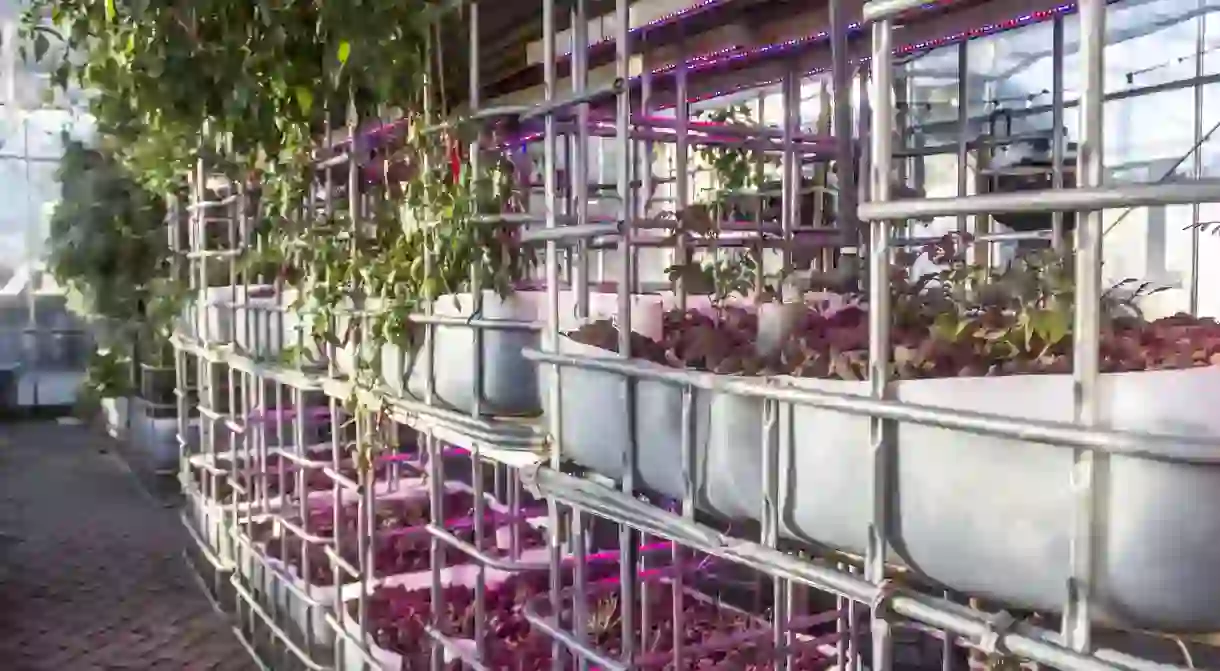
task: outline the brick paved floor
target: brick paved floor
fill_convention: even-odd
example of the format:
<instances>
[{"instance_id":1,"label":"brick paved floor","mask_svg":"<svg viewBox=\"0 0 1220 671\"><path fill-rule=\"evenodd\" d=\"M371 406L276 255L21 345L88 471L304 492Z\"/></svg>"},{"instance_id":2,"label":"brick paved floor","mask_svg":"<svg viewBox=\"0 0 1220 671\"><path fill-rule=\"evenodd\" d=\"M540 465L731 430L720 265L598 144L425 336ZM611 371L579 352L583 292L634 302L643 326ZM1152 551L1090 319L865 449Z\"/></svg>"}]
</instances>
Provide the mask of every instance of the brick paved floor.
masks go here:
<instances>
[{"instance_id":1,"label":"brick paved floor","mask_svg":"<svg viewBox=\"0 0 1220 671\"><path fill-rule=\"evenodd\" d=\"M6 671L92 671L129 669L245 671L256 668L224 619L202 594L181 555L189 541L173 510L147 495L110 449L109 440L87 427L59 425L54 422L0 423L0 533L16 537L16 542L0 537L0 667Z\"/></svg>"}]
</instances>

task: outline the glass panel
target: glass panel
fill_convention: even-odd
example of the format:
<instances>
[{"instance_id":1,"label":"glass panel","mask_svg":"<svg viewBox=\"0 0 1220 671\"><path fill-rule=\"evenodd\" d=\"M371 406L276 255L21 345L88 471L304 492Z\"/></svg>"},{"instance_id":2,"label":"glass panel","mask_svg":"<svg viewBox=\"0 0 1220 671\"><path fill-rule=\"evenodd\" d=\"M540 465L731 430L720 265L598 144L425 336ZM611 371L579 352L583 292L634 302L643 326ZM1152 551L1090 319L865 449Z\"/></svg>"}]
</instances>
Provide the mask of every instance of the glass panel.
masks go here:
<instances>
[{"instance_id":1,"label":"glass panel","mask_svg":"<svg viewBox=\"0 0 1220 671\"><path fill-rule=\"evenodd\" d=\"M28 187L24 160L11 159L0 159L0 199L5 205L0 211L0 269L4 269L6 275L10 275L27 260L27 253Z\"/></svg>"},{"instance_id":2,"label":"glass panel","mask_svg":"<svg viewBox=\"0 0 1220 671\"><path fill-rule=\"evenodd\" d=\"M1220 9L1220 4L1195 0L1158 0L1154 2L1115 5L1108 15L1106 61L1106 92L1110 93L1158 85L1194 77L1198 36L1199 16L1202 12ZM1069 90L1078 91L1078 75L1068 80L1074 83ZM1077 35L1071 37L1072 50L1076 51Z\"/></svg>"},{"instance_id":3,"label":"glass panel","mask_svg":"<svg viewBox=\"0 0 1220 671\"><path fill-rule=\"evenodd\" d=\"M957 117L958 77L958 61L959 47L955 45L935 50L902 66L902 73L909 81L908 102L912 123L922 125L933 123L955 122Z\"/></svg>"},{"instance_id":4,"label":"glass panel","mask_svg":"<svg viewBox=\"0 0 1220 671\"><path fill-rule=\"evenodd\" d=\"M1107 102L1105 106L1105 149L1108 181L1122 183L1145 182L1152 183L1189 178L1193 175L1194 113L1193 89L1178 89ZM1170 288L1146 301L1144 307L1151 318L1188 310L1191 278L1192 234L1192 208L1188 206L1146 207L1111 210L1105 213L1105 263L1102 276L1110 284L1132 277Z\"/></svg>"},{"instance_id":5,"label":"glass panel","mask_svg":"<svg viewBox=\"0 0 1220 671\"><path fill-rule=\"evenodd\" d=\"M1147 163L1164 159L1177 159L1189 153L1193 145L1194 106L1193 89L1185 88L1130 98L1109 101L1104 106L1104 154L1107 167L1118 170L1134 163ZM1158 181L1169 171L1167 165L1158 172L1151 173L1141 180ZM1069 133L1074 136L1076 124L1075 120L1069 126Z\"/></svg>"},{"instance_id":6,"label":"glass panel","mask_svg":"<svg viewBox=\"0 0 1220 671\"><path fill-rule=\"evenodd\" d=\"M0 156L24 156L26 149L24 115L9 106L0 105Z\"/></svg>"},{"instance_id":7,"label":"glass panel","mask_svg":"<svg viewBox=\"0 0 1220 671\"><path fill-rule=\"evenodd\" d=\"M1220 258L1220 222L1220 209L1220 203L1206 203L1201 205L1199 217L1200 227L1198 257L1202 260L1199 264L1197 282L1199 313L1203 316L1220 317L1220 265L1209 260ZM1206 133L1220 122L1220 83L1203 87L1202 130ZM1200 145L1204 178L1220 178L1220 137L1214 136Z\"/></svg>"}]
</instances>

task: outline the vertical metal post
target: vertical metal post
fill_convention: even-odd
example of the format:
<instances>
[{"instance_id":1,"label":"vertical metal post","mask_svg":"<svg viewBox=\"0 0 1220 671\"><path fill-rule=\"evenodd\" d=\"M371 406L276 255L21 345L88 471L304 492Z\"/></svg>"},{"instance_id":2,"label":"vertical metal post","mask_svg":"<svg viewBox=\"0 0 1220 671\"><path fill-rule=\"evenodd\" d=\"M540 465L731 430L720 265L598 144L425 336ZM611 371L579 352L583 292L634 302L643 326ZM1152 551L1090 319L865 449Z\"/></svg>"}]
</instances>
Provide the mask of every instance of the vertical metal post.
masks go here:
<instances>
[{"instance_id":1,"label":"vertical metal post","mask_svg":"<svg viewBox=\"0 0 1220 671\"><path fill-rule=\"evenodd\" d=\"M347 199L352 259L357 259L362 213L360 188L361 160L359 126L355 88L349 88L345 119L351 156L347 176ZM357 613L356 617L359 637L362 642L368 641L368 601L367 597L372 569L370 558L371 525L368 521L374 513L366 498L373 488L367 485L366 474L360 473L358 479L365 488L360 497L356 535L356 541L359 560L355 563L359 573L356 580L361 586L357 603ZM353 366L357 368L361 365L367 333L365 311L366 305L359 287L353 287L353 298L358 299L350 302L356 311L349 316L349 327L358 319L360 326L360 337L356 339L352 354ZM353 460L358 462L363 446L361 411L357 408L355 412L355 452ZM342 499L336 499L335 514L335 530L341 526L338 501ZM334 545L335 551L341 551L341 541L336 539ZM345 607L340 599L334 606L335 610ZM435 544L433 556L435 562Z\"/></svg>"},{"instance_id":2,"label":"vertical metal post","mask_svg":"<svg viewBox=\"0 0 1220 671\"><path fill-rule=\"evenodd\" d=\"M883 202L889 199L892 159L892 117L894 105L891 21L885 20L872 25L873 73L870 186L872 202ZM888 391L888 363L890 359L890 307L889 244L891 221L873 221L871 225L868 253L869 275L869 378L871 395L883 399ZM893 422L874 417L870 421L870 444L873 456L872 501L873 513L868 535L865 570L867 579L878 584L883 582L887 549L890 449L892 445ZM892 659L892 631L880 608L874 607L872 614L872 668L878 671L889 671Z\"/></svg>"},{"instance_id":3,"label":"vertical metal post","mask_svg":"<svg viewBox=\"0 0 1220 671\"><path fill-rule=\"evenodd\" d=\"M469 19L468 61L469 97L468 112L473 115L477 112L481 103L480 92L480 42L479 3L475 0L468 5ZM475 441L471 454L471 482L474 495L474 535L475 547L481 550L485 547L485 530L484 465L479 442ZM475 582L475 624L474 637L477 659L486 660L486 568L480 561ZM484 330L472 325L473 357L473 383L471 415L478 417L483 413L484 385ZM480 264L472 264L471 271L472 315L478 316L483 313L484 297ZM481 158L480 134L476 134L469 147L469 172L472 185L479 189ZM433 565L432 570L434 574L442 571L443 567Z\"/></svg>"},{"instance_id":4,"label":"vertical metal post","mask_svg":"<svg viewBox=\"0 0 1220 671\"><path fill-rule=\"evenodd\" d=\"M593 154L596 158L597 172L596 189L599 201L603 199L602 192L606 179L605 147L609 139L598 136L592 147ZM607 281L607 250L600 247L596 251L596 279L599 284Z\"/></svg>"},{"instance_id":5,"label":"vertical metal post","mask_svg":"<svg viewBox=\"0 0 1220 671\"><path fill-rule=\"evenodd\" d=\"M858 615L860 606L854 599L847 598L846 610L848 642L847 651L848 665L844 667L853 671L860 671L863 667L861 649L861 623ZM858 71L859 93L859 112L855 136L861 144L869 137L873 110L868 82L870 69L867 65L861 64ZM860 153L860 164L858 173L869 177L860 182L856 193L859 199L866 202L871 199L870 189L872 182L872 152L870 144L870 151ZM857 572L855 566L847 566L849 574Z\"/></svg>"},{"instance_id":6,"label":"vertical metal post","mask_svg":"<svg viewBox=\"0 0 1220 671\"><path fill-rule=\"evenodd\" d=\"M1075 419L1079 424L1092 425L1099 420L1099 342L1103 211L1079 213L1076 229L1075 281L1077 290L1073 334L1073 367ZM1087 651L1091 646L1090 605L1094 565L1095 457L1093 451L1077 449L1071 478L1075 498L1072 539L1070 550L1072 575L1063 617L1062 632L1067 646L1079 651ZM1081 134L1078 159L1078 183L1081 188L1100 187L1103 175L1103 117L1105 18L1106 0L1083 0L1080 4L1082 83L1079 112Z\"/></svg>"},{"instance_id":7,"label":"vertical metal post","mask_svg":"<svg viewBox=\"0 0 1220 671\"><path fill-rule=\"evenodd\" d=\"M589 131L589 104L583 102L577 106L577 127L568 172L572 175L576 225L585 225L588 221L589 197L588 193L590 144ZM574 0L571 16L572 30L572 44L570 64L570 76L573 93L579 97L588 89L588 52L589 48L587 0ZM572 278L572 286L577 317L583 319L589 315L589 275L590 271L588 242L582 239L575 244Z\"/></svg>"},{"instance_id":8,"label":"vertical metal post","mask_svg":"<svg viewBox=\"0 0 1220 671\"><path fill-rule=\"evenodd\" d=\"M797 204L801 198L802 186L799 159L793 148L793 138L799 127L801 94L800 76L793 62L786 70L781 85L782 132L783 142L781 165L781 229L785 243L782 248L782 272L785 278L791 267L791 242ZM790 427L791 415L779 403L768 400L763 403L762 453L764 501L761 516L764 543L771 547L778 547L781 522L779 508L781 451L792 448L791 441L786 440ZM773 608L772 613L773 642L777 649L787 649L793 638L788 626L792 615L793 585L788 580L774 579L772 589ZM775 669L785 671L791 667L792 655L786 654L775 661ZM765 256L759 246L758 283L761 290L765 268L763 261ZM760 124L763 120L762 105L760 100ZM759 200L760 213L763 202Z\"/></svg>"},{"instance_id":9,"label":"vertical metal post","mask_svg":"<svg viewBox=\"0 0 1220 671\"><path fill-rule=\"evenodd\" d=\"M576 108L577 128L571 143L572 149L568 171L571 176L576 225L588 223L590 138L589 133L589 104L581 103ZM585 589L586 575L586 523L581 510L570 509L575 559L573 570L575 633L579 641L586 642L588 617ZM589 48L587 0L574 0L571 13L572 41L570 64L570 77L573 92L579 97L588 88L588 54ZM582 238L571 249L573 257L572 287L577 318L583 320L589 316L589 277L590 271L588 242ZM547 389L548 408L547 413L551 435L559 435L562 428L559 384L560 366L553 366ZM556 338L559 330L558 287L552 287L548 279L548 292L554 292L554 298L548 293L547 331L550 342L547 346L554 350L558 349ZM559 470L562 466L562 458L557 441L551 446L550 467ZM551 528L557 528L560 518L558 504L548 499ZM590 667L584 656L578 656L577 669L585 671ZM552 550L552 576L558 573L558 558ZM557 600L552 600L552 608L556 608Z\"/></svg>"},{"instance_id":10,"label":"vertical metal post","mask_svg":"<svg viewBox=\"0 0 1220 671\"><path fill-rule=\"evenodd\" d=\"M637 184L635 177L639 171L638 188L633 188L633 201L631 211L642 220L648 219L653 189L653 170L654 142L649 138L631 144L632 153L630 161L629 184ZM638 116L643 128L648 128L653 84L652 69L646 33L640 35L641 86ZM629 293L633 295L640 291L640 248L633 246L630 251L631 265ZM641 606L639 630L646 633L651 630L651 612L647 606ZM645 604L649 603L649 581L640 581L640 603ZM641 556L638 565L632 570L641 571L647 570L647 557ZM646 544L650 541L646 534L640 534L640 544ZM625 227L632 227L633 223L628 222Z\"/></svg>"},{"instance_id":11,"label":"vertical metal post","mask_svg":"<svg viewBox=\"0 0 1220 671\"><path fill-rule=\"evenodd\" d=\"M559 322L559 252L557 240L548 239L545 244L545 280L547 292L547 325L544 345L548 351L558 351ZM556 229L556 126L553 112L548 111L544 117L543 158L544 213L546 229ZM556 31L555 0L543 0L544 99L549 108L556 95ZM561 612L560 591L562 587L561 565L562 549L561 539L557 531L560 527L560 511L555 497L548 497L550 582L552 612ZM548 426L551 436L558 438L562 433L561 414L562 410L558 376L562 374L559 366L552 366L546 397ZM552 641L552 668L557 671L564 668L565 648L557 641ZM561 462L558 440L551 440L551 466L559 469Z\"/></svg>"},{"instance_id":12,"label":"vertical metal post","mask_svg":"<svg viewBox=\"0 0 1220 671\"><path fill-rule=\"evenodd\" d=\"M443 449L434 431L430 428L424 432L424 447L426 452L430 498L430 523L445 520ZM445 612L445 591L441 583L439 567L443 567L445 562L445 544L435 535L430 539L430 555L432 570L431 598L433 627L440 627L441 613ZM424 401L431 406L435 400L434 358L436 330L433 324L425 324L424 346L421 353L424 370ZM423 115L425 124L434 123L433 96L435 92L433 73L435 51L440 48L433 31L429 29L426 48L427 62L425 69ZM442 644L434 639L431 647L430 668L434 671L441 671L444 667L445 650ZM424 313L430 316L435 312L435 299L430 284L425 284ZM436 261L429 251L432 245L427 244L423 258L424 276L430 276ZM426 171L432 169L430 156L425 151L422 168Z\"/></svg>"},{"instance_id":13,"label":"vertical metal post","mask_svg":"<svg viewBox=\"0 0 1220 671\"><path fill-rule=\"evenodd\" d=\"M1193 88L1194 107L1193 126L1193 175L1196 180L1203 178L1204 168L1203 153L1200 146L1203 141L1203 119L1204 97L1203 86L1200 82L1205 72L1204 56L1206 48L1206 15L1202 14L1207 0L1199 0L1200 15L1194 19L1197 23L1195 66L1195 74L1196 82ZM1201 206L1197 202L1192 204L1191 223L1189 313L1194 316L1199 314L1199 295L1200 235L1199 225L1201 216Z\"/></svg>"},{"instance_id":14,"label":"vertical metal post","mask_svg":"<svg viewBox=\"0 0 1220 671\"><path fill-rule=\"evenodd\" d=\"M969 41L963 41L958 44L958 72L957 95L958 102L957 117L957 155L956 196L961 197L967 196L968 188L970 131L969 126ZM968 215L958 215L957 220L957 232L963 235L968 229Z\"/></svg>"},{"instance_id":15,"label":"vertical metal post","mask_svg":"<svg viewBox=\"0 0 1220 671\"><path fill-rule=\"evenodd\" d=\"M969 41L962 41L957 46L957 68L958 74L957 95L956 196L965 197L968 191L970 138L969 109L970 81L969 58ZM942 630L943 637L941 649L941 659L942 671L953 671L956 666L955 653L956 655L955 636L952 631ZM959 214L956 221L956 230L960 236L968 232L968 216ZM943 595L947 600L953 597L948 591Z\"/></svg>"},{"instance_id":16,"label":"vertical metal post","mask_svg":"<svg viewBox=\"0 0 1220 671\"><path fill-rule=\"evenodd\" d=\"M852 126L851 88L852 84L850 57L847 42L851 19L844 0L830 0L832 78L834 91L833 112L836 148L835 171L839 192L837 200L836 221L839 227L845 231L847 245L840 250L840 263L856 272L861 270L859 247L864 242L861 238L860 223L856 216L858 197L856 182L857 173L855 145L850 130ZM887 63L891 55L887 52Z\"/></svg>"},{"instance_id":17,"label":"vertical metal post","mask_svg":"<svg viewBox=\"0 0 1220 671\"><path fill-rule=\"evenodd\" d=\"M675 73L675 127L674 192L676 212L682 213L689 204L689 128L690 112L688 98L688 55L684 29L680 26L681 33L677 46L677 65ZM696 389L685 385L682 389L680 444L684 488L680 511L686 519L693 520L695 513L695 480L697 471L694 458L695 414L694 408ZM672 644L674 669L685 668L684 631L685 607L680 599L673 599L671 613L673 627ZM688 253L684 236L677 236L674 264L683 264L687 262ZM679 310L685 311L687 304L687 288L683 280L679 279L675 288ZM672 566L682 566L684 554L682 546L674 542L671 553ZM677 594L683 589L684 575L679 571L675 575L674 590Z\"/></svg>"},{"instance_id":18,"label":"vertical metal post","mask_svg":"<svg viewBox=\"0 0 1220 671\"><path fill-rule=\"evenodd\" d=\"M894 124L895 144L894 148L897 152L905 154L904 150L908 149L908 137L910 125L910 80L905 71L900 70L895 75L893 84L895 99ZM893 167L895 184L908 185L909 173L908 169L910 161L906 156L895 161ZM899 235L909 235L909 231L900 231Z\"/></svg>"},{"instance_id":19,"label":"vertical metal post","mask_svg":"<svg viewBox=\"0 0 1220 671\"><path fill-rule=\"evenodd\" d=\"M908 75L906 82L907 118L906 123L903 127L910 135L909 142L903 145L914 150L914 154L910 159L909 173L910 177L910 186L920 193L926 190L927 175L926 157L922 152L927 143L919 113L926 106L918 101L918 89L916 83L916 78L912 75ZM908 234L914 235L913 223L905 227Z\"/></svg>"},{"instance_id":20,"label":"vertical metal post","mask_svg":"<svg viewBox=\"0 0 1220 671\"><path fill-rule=\"evenodd\" d=\"M477 113L480 105L479 22L479 3L473 0L469 5L469 67L468 71L469 87L469 114ZM484 345L483 330L472 326L473 352L473 387L471 415L477 416L481 415L484 395L483 374L484 356ZM481 315L483 311L483 296L481 264L471 264L472 315ZM469 145L469 166L470 182L474 188L479 189L480 145L480 137L477 133ZM478 203L478 198L473 202Z\"/></svg>"},{"instance_id":21,"label":"vertical metal post","mask_svg":"<svg viewBox=\"0 0 1220 671\"><path fill-rule=\"evenodd\" d=\"M793 138L800 129L801 119L801 76L794 61L785 73L783 81L782 103L783 111L783 142L781 188L782 195L781 206L781 225L782 235L785 242L781 249L781 276L785 278L792 271L793 261L792 243L794 229L799 225L801 195L803 191L801 156L795 152ZM814 196L817 201L822 200L822 194L818 193Z\"/></svg>"},{"instance_id":22,"label":"vertical metal post","mask_svg":"<svg viewBox=\"0 0 1220 671\"><path fill-rule=\"evenodd\" d=\"M681 214L689 204L689 160L690 156L689 135L690 112L688 98L688 67L685 34L678 43L678 63L675 74L675 90L676 104L674 108L676 127L675 162L675 210ZM688 253L685 236L678 236L675 248L673 264L683 264L687 262ZM687 289L684 280L678 279L676 291L679 310L685 310L687 303Z\"/></svg>"},{"instance_id":23,"label":"vertical metal post","mask_svg":"<svg viewBox=\"0 0 1220 671\"><path fill-rule=\"evenodd\" d=\"M188 462L189 452L186 440L187 428L189 377L187 370L186 354L181 348L174 346L175 398L177 413L177 438L179 449L179 481L184 482L191 476ZM170 273L174 283L182 280L182 262L183 254L181 232L181 201L180 194L172 194L167 197L167 231L169 238L170 260Z\"/></svg>"},{"instance_id":24,"label":"vertical metal post","mask_svg":"<svg viewBox=\"0 0 1220 671\"><path fill-rule=\"evenodd\" d=\"M331 428L331 447L330 454L332 467L338 469L342 462L346 446L343 442L338 400L333 396L327 397ZM323 212L327 221L332 221L335 213L334 193L335 187L335 177L333 168L329 164L324 168L323 179ZM342 513L339 506L335 506L332 512L333 541L336 548L341 548L344 540ZM340 668L344 661L344 651L351 645L339 636L333 651L335 668ZM332 109L328 104L326 112L327 118L324 127L324 137L328 147L333 144ZM327 351L328 371L331 376L335 376L335 350L333 345L325 344ZM342 584L346 575L335 562L331 562L332 584ZM331 499L337 501L341 500L343 489L338 480L331 480ZM349 616L346 608L336 608L336 619L343 626ZM332 331L337 327L333 316L327 325Z\"/></svg>"},{"instance_id":25,"label":"vertical metal post","mask_svg":"<svg viewBox=\"0 0 1220 671\"><path fill-rule=\"evenodd\" d=\"M760 151L754 155L754 209L753 216L756 229L757 240L745 253L754 256L756 264L753 290L756 302L761 300L764 286L765 272L765 257L762 243L765 237L763 220L766 198L763 194L763 186L765 179L766 155ZM760 89L756 99L757 109L756 123L761 127L765 127L767 87ZM786 181L781 177L781 221L787 208L785 202L790 198L791 190L784 191ZM787 73L781 84L781 98L784 94L783 90L786 85ZM781 163L781 170L786 170L786 164Z\"/></svg>"},{"instance_id":26,"label":"vertical metal post","mask_svg":"<svg viewBox=\"0 0 1220 671\"><path fill-rule=\"evenodd\" d=\"M630 87L624 87L617 95L616 106L617 180L620 217L620 236L617 254L620 266L618 280L618 343L620 357L631 357L631 292L633 231L631 225L631 171L629 130L631 109ZM634 531L626 525L620 525L620 539L622 592L621 597L622 659L629 662L633 657L640 632L636 626L635 573L637 550ZM622 490L633 495L636 466L635 413L635 383L631 377L623 379L627 443L624 447ZM616 42L616 76L625 82L631 77L630 0L616 0L615 22Z\"/></svg>"},{"instance_id":27,"label":"vertical metal post","mask_svg":"<svg viewBox=\"0 0 1220 671\"><path fill-rule=\"evenodd\" d=\"M1052 188L1061 189L1064 185L1064 169L1063 165L1066 141L1064 117L1064 36L1065 28L1062 16L1056 16L1053 21L1052 58ZM1052 217L1052 245L1054 249L1061 250L1066 242L1063 227L1064 216L1062 212L1053 212Z\"/></svg>"},{"instance_id":28,"label":"vertical metal post","mask_svg":"<svg viewBox=\"0 0 1220 671\"><path fill-rule=\"evenodd\" d=\"M638 216L642 219L647 218L653 190L653 176L652 163L654 152L654 144L652 139L648 138L634 143L632 166L639 171L639 188L635 193ZM653 82L650 59L645 35L641 35L641 86L639 108L639 116L646 128L650 112ZM631 289L633 293L639 291L640 275L639 263L640 249L632 247L632 284ZM645 582L641 588L648 587Z\"/></svg>"}]
</instances>

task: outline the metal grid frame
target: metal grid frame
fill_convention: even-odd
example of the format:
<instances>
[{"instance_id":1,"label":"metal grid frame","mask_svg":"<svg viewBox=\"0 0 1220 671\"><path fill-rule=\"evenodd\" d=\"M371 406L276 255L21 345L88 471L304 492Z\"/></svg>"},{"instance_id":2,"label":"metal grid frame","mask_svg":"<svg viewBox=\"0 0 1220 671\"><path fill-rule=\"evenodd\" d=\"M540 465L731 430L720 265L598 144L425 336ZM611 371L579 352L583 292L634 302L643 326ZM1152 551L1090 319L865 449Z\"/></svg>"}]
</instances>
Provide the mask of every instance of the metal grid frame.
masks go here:
<instances>
[{"instance_id":1,"label":"metal grid frame","mask_svg":"<svg viewBox=\"0 0 1220 671\"><path fill-rule=\"evenodd\" d=\"M860 136L871 138L858 173L869 177L855 206L855 140L843 132L833 142L842 194L836 220L849 237L839 247L841 264L856 256L869 268L870 397L781 389L757 381L652 369L631 360L632 289L638 286L636 266L649 221L634 180L633 148L653 141L632 100L628 1L616 3L617 84L607 89L589 90L585 0L574 2L571 95L560 94L556 64L556 0L543 0L544 100L515 114L543 118L543 202L560 203L558 159L562 139L571 174L570 203L516 219L544 227L525 230L522 238L545 249L546 316L542 324L447 318L430 312L412 317L427 330L423 401L358 391L392 407L394 420L419 432L418 450L388 460L392 480L412 461L428 475L433 608L445 599L440 574L449 546L467 555L479 568L477 603L481 604L487 569L527 570L539 567L484 554L481 524L472 547L438 525L444 518L445 442L469 451L476 520L484 516L484 467L506 471L507 486L495 492L519 515L518 479L547 502L552 609L560 611L560 561L566 551L582 559L590 517L618 524L623 601L634 604L641 536L673 540L672 561L679 565L686 552L706 553L752 568L773 578L772 637L778 647L792 643L787 617L799 586L838 596L838 668L862 669L865 661L856 610L869 609L870 668L893 668L894 627L911 625L942 632L945 669L952 667L954 644L1073 670L1148 668L1147 661L1092 649L1090 621L1097 461L1118 453L1172 462L1213 463L1214 441L1098 430L1098 314L1083 307L1100 294L1101 208L1151 204L1196 203L1220 197L1220 188L1207 182L1101 187L1101 120L1105 0L1080 2L1083 63L1081 184L1037 194L967 196L964 181L956 198L894 200L889 177L894 168L893 26L902 14L923 4L905 0L875 0L864 5L874 45ZM260 311L276 322L286 309L281 293L271 308L250 301L253 278L237 270L235 260L249 236L245 184L212 185L202 162L192 176L189 247L172 224L171 237L198 297L192 329L176 338L182 479L195 509L186 518L218 570L215 588L232 587L242 623L265 630L303 668L322 670L377 664L366 626L366 593L374 582L371 551L377 491L375 472L344 476L345 450L387 430L365 412L345 413L338 404L353 390L337 369L333 345L326 372L292 370L257 360L246 352ZM967 215L1002 212L1071 211L1089 207L1078 228L1076 333L1092 334L1075 342L1076 424L1039 422L900 403L888 397L884 361L889 355L889 254L914 240L901 237L897 222L922 216ZM635 436L634 398L640 381L656 381L681 388L683 423L689 427L697 390L764 399L764 501L777 502L780 441L773 425L780 404L809 406L869 417L874 503L863 573L795 557L781 549L779 510L764 502L758 541L727 535L696 518L696 482L689 471L677 514L637 497L637 445L623 445L623 477L612 487L569 474L557 437L563 433L558 377L573 368L621 375L627 436ZM894 434L900 421L1060 446L1074 451L1076 499L1072 553L1074 588L1058 634L927 594L896 588L886 575ZM483 333L491 328L540 331L542 348L526 353L547 375L543 417L538 423L483 416ZM606 249L616 262L618 357L594 358L559 351L561 280L569 274L578 317L590 317L590 286ZM308 545L322 546L338 585L345 575L360 586L354 623L343 606L331 607L290 577L251 540L252 525L268 519L281 528L281 544L300 543L308 575ZM474 329L474 408L467 414L437 406L433 386L435 332L440 325ZM590 104L613 96L619 213L608 223L589 214ZM782 156L782 238L790 242L799 218L797 153L800 73L791 68L783 81L786 114L778 149ZM581 668L628 669L637 622L634 609L623 610L624 661L607 659L576 633L534 612L530 622L554 638L554 667L564 668L563 649L579 658ZM338 505L331 538L310 530L306 476L311 472L326 473L334 502L354 496L364 514L355 538L341 538ZM690 204L687 149L701 140L690 130L686 67L675 70L676 210ZM324 394L332 438L320 458L306 449L307 394ZM835 92L847 91L850 78L843 4L831 2ZM188 438L188 366L195 366L203 454L193 454ZM441 669L443 654L456 654L473 668L492 668L433 628L432 668ZM227 302L208 296L208 264L216 259L229 264L232 292ZM503 115L479 106L478 37L470 40L470 117ZM334 212L332 171L347 155L318 164L326 212ZM296 631L280 591L289 590L308 612L303 630ZM851 100L836 94L832 111L838 129L852 127ZM227 249L208 249L204 231L213 224L227 227ZM280 510L273 509L266 482L275 478L282 493L291 477L299 495L280 494ZM208 322L214 308L230 311L230 324L213 338ZM764 128L741 128L743 145L774 133ZM315 621L335 632L333 646L315 641ZM366 215L360 198L347 202L353 228ZM683 430L683 462L693 463L693 430ZM471 35L478 36L478 3L467 4ZM645 74L638 109L649 110L649 77ZM357 545L357 562L340 556L343 543ZM357 170L348 170L348 193L358 193ZM349 114L348 143L357 142L357 120ZM650 169L639 177L645 194L654 179ZM235 493L226 500L217 491L223 481ZM578 567L575 590L588 589ZM966 159L963 133L958 168ZM1013 239L995 234L982 243ZM204 472L198 486L190 468ZM476 315L482 294L475 283ZM293 507L301 523L282 511ZM229 451L228 468L217 460Z\"/></svg>"}]
</instances>

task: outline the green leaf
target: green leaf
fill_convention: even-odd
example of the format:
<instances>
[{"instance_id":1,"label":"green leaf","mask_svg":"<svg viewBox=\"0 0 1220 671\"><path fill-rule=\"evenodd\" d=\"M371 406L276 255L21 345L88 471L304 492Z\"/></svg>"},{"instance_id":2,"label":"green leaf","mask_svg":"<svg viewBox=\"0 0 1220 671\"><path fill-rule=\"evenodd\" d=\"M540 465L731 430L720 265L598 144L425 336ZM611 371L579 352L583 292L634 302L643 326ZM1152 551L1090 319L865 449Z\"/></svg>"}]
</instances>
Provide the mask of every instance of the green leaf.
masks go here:
<instances>
[{"instance_id":1,"label":"green leaf","mask_svg":"<svg viewBox=\"0 0 1220 671\"><path fill-rule=\"evenodd\" d=\"M968 328L971 324L970 320L960 318L957 314L949 312L938 314L931 328L932 336L948 342L956 342Z\"/></svg>"},{"instance_id":2,"label":"green leaf","mask_svg":"<svg viewBox=\"0 0 1220 671\"><path fill-rule=\"evenodd\" d=\"M350 56L351 50L351 43L345 40L340 42L337 52L337 57L340 65L346 65Z\"/></svg>"},{"instance_id":3,"label":"green leaf","mask_svg":"<svg viewBox=\"0 0 1220 671\"><path fill-rule=\"evenodd\" d=\"M106 0L105 5L105 10L106 20L109 22L113 22L116 17L116 11L115 0Z\"/></svg>"},{"instance_id":4,"label":"green leaf","mask_svg":"<svg viewBox=\"0 0 1220 671\"><path fill-rule=\"evenodd\" d=\"M34 38L34 61L38 62L42 60L48 51L50 46L49 40L45 34L39 31Z\"/></svg>"},{"instance_id":5,"label":"green leaf","mask_svg":"<svg viewBox=\"0 0 1220 671\"><path fill-rule=\"evenodd\" d=\"M1035 310L1030 313L1030 325L1035 334L1048 346L1056 345L1068 335L1071 327L1070 318L1064 310L1044 309L1042 310Z\"/></svg>"},{"instance_id":6,"label":"green leaf","mask_svg":"<svg viewBox=\"0 0 1220 671\"><path fill-rule=\"evenodd\" d=\"M312 110L313 102L313 93L308 89L304 87L297 87L294 92L298 104L303 114L309 115Z\"/></svg>"}]
</instances>

